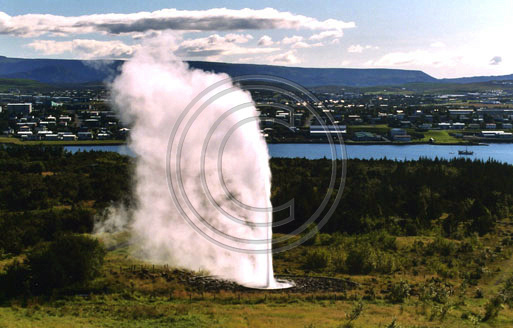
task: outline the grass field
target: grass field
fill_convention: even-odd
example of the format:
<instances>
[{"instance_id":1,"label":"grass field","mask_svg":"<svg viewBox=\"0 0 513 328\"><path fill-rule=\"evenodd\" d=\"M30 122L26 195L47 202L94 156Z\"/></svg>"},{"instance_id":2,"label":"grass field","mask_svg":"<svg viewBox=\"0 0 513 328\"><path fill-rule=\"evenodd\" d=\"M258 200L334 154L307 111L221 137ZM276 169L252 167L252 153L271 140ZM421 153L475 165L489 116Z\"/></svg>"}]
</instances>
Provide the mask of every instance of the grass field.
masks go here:
<instances>
[{"instance_id":1,"label":"grass field","mask_svg":"<svg viewBox=\"0 0 513 328\"><path fill-rule=\"evenodd\" d=\"M421 139L418 141L423 142L429 142L430 138L432 138L435 140L435 144L443 144L464 143L469 143L461 138L456 138L450 135L448 130L429 130L421 133L425 136Z\"/></svg>"},{"instance_id":2,"label":"grass field","mask_svg":"<svg viewBox=\"0 0 513 328\"><path fill-rule=\"evenodd\" d=\"M344 293L326 292L291 293L286 290L276 292L254 291L243 292L191 290L183 284L172 268L149 265L131 256L133 249L126 242L127 234L112 238L102 238L111 251L107 255L103 276L95 281L89 291L71 296L58 295L42 298L34 297L15 299L0 307L0 327L283 327L472 327L513 327L513 309L505 306L496 318L483 322L478 319L484 316L486 305L513 272L512 246L506 247L484 266L484 274L477 284L464 287L461 278L437 272L436 256L426 258L426 264L413 267L404 267L388 274L351 275L334 272L331 264L321 270L306 270L302 264L307 253L313 250L326 250L333 254L333 247L321 245L328 235L321 235L320 244L299 247L275 256L275 274L313 275L345 278L359 283L359 287ZM414 245L421 241L427 245L436 239L432 236L416 237L398 237L395 241L396 248L393 252L397 257L409 261L415 257L411 250ZM435 301L421 296L420 287L432 278L440 280L448 286L453 286L453 291L442 301ZM472 256L478 257L492 249L502 240L499 236L513 233L511 221L501 223L499 234L485 235L475 242L479 245ZM390 286L405 280L413 287L411 294L401 302L391 302L388 297ZM348 317L362 302L362 312L349 324ZM463 273L465 258L451 262ZM345 237L336 247L343 247L350 243L353 237ZM461 242L446 240L456 245ZM395 319L397 325L389 326ZM484 296L477 297L478 292Z\"/></svg>"}]
</instances>

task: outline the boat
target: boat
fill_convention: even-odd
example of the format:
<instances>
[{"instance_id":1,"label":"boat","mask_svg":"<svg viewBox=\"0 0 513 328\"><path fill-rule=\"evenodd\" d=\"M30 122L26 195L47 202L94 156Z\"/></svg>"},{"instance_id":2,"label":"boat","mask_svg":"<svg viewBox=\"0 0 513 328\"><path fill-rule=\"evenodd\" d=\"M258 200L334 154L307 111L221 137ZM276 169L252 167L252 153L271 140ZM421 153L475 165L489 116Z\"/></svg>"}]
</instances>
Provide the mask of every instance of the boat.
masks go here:
<instances>
[{"instance_id":1,"label":"boat","mask_svg":"<svg viewBox=\"0 0 513 328\"><path fill-rule=\"evenodd\" d=\"M458 153L460 155L473 155L474 153L473 151L469 151L466 146L465 150L459 150Z\"/></svg>"}]
</instances>

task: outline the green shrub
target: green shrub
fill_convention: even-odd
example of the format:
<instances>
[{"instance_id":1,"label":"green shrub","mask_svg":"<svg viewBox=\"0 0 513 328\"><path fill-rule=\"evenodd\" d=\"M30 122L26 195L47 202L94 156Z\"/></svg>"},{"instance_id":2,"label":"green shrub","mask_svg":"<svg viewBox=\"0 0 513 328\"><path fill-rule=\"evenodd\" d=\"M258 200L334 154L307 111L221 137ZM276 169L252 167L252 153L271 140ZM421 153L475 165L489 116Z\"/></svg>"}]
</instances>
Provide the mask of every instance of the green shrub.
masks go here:
<instances>
[{"instance_id":1,"label":"green shrub","mask_svg":"<svg viewBox=\"0 0 513 328\"><path fill-rule=\"evenodd\" d=\"M393 303L403 303L405 299L407 299L410 295L411 288L409 284L405 281L400 280L400 282L392 284L389 294L387 295L387 299Z\"/></svg>"},{"instance_id":2,"label":"green shrub","mask_svg":"<svg viewBox=\"0 0 513 328\"><path fill-rule=\"evenodd\" d=\"M327 267L329 262L329 256L328 252L324 249L320 249L316 250L312 250L307 252L305 261L304 266L305 269L314 270L318 270L323 269Z\"/></svg>"},{"instance_id":3,"label":"green shrub","mask_svg":"<svg viewBox=\"0 0 513 328\"><path fill-rule=\"evenodd\" d=\"M485 304L485 313L482 319L483 323L484 322L488 321L497 317L499 312L503 307L503 299L501 295L499 295L494 297Z\"/></svg>"},{"instance_id":4,"label":"green shrub","mask_svg":"<svg viewBox=\"0 0 513 328\"><path fill-rule=\"evenodd\" d=\"M349 250L346 258L345 265L348 273L353 274L368 274L372 272L376 272L386 274L391 273L397 270L399 266L399 264L394 255L375 248L366 242L360 245L353 245Z\"/></svg>"},{"instance_id":5,"label":"green shrub","mask_svg":"<svg viewBox=\"0 0 513 328\"><path fill-rule=\"evenodd\" d=\"M102 265L105 253L104 249L97 240L85 236L77 235L62 235L53 242L47 245L40 246L28 255L27 263L31 276L31 289L36 293L45 293L57 288L76 286L81 286L97 276Z\"/></svg>"}]
</instances>

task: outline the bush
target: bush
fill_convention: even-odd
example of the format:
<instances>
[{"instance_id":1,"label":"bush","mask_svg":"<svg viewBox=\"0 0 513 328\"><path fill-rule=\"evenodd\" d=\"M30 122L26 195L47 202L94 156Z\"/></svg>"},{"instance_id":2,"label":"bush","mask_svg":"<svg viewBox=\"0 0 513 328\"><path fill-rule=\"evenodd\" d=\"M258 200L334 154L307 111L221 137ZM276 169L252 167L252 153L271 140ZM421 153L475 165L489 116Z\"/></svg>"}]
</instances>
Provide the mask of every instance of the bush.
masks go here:
<instances>
[{"instance_id":1,"label":"bush","mask_svg":"<svg viewBox=\"0 0 513 328\"><path fill-rule=\"evenodd\" d=\"M321 249L317 250L310 251L306 254L306 258L304 266L305 269L314 270L318 270L323 269L327 267L329 262L329 256L328 252L324 249Z\"/></svg>"},{"instance_id":2,"label":"bush","mask_svg":"<svg viewBox=\"0 0 513 328\"><path fill-rule=\"evenodd\" d=\"M349 274L368 274L372 272L376 272L386 274L396 271L399 265L394 255L380 250L373 247L367 243L359 245L354 245L349 249L345 264Z\"/></svg>"},{"instance_id":3,"label":"bush","mask_svg":"<svg viewBox=\"0 0 513 328\"><path fill-rule=\"evenodd\" d=\"M442 237L438 236L434 241L426 246L425 251L425 255L430 256L437 254L443 256L453 256L456 250L456 246L455 243L449 240Z\"/></svg>"},{"instance_id":4,"label":"bush","mask_svg":"<svg viewBox=\"0 0 513 328\"><path fill-rule=\"evenodd\" d=\"M0 300L4 299L8 299L14 297L18 295L27 293L28 289L29 276L29 272L25 266L16 261L10 265L6 268L6 273L0 276Z\"/></svg>"},{"instance_id":5,"label":"bush","mask_svg":"<svg viewBox=\"0 0 513 328\"><path fill-rule=\"evenodd\" d=\"M493 298L486 303L485 308L485 313L482 319L483 323L484 322L488 321L497 317L499 312L503 307L503 299L501 295L498 295Z\"/></svg>"},{"instance_id":6,"label":"bush","mask_svg":"<svg viewBox=\"0 0 513 328\"><path fill-rule=\"evenodd\" d=\"M83 285L97 276L102 265L105 253L104 249L97 240L85 236L77 235L64 235L59 237L53 243L39 247L29 254L27 259L27 263L31 276L31 289L36 293L45 293L54 289L74 286L78 287Z\"/></svg>"},{"instance_id":7,"label":"bush","mask_svg":"<svg viewBox=\"0 0 513 328\"><path fill-rule=\"evenodd\" d=\"M392 284L390 291L387 297L387 299L391 301L393 303L403 303L405 299L407 299L410 295L411 288L409 284L405 281L401 281L397 283Z\"/></svg>"}]
</instances>

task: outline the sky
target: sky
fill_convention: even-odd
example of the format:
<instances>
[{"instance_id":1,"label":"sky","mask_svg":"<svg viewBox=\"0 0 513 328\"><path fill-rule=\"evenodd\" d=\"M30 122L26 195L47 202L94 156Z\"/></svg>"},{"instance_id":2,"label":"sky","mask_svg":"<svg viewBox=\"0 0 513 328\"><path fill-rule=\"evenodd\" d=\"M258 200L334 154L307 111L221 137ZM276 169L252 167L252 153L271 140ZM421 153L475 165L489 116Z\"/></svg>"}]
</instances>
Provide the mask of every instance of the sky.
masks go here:
<instances>
[{"instance_id":1,"label":"sky","mask_svg":"<svg viewBox=\"0 0 513 328\"><path fill-rule=\"evenodd\" d=\"M15 0L0 0L0 55L9 57L89 59L129 59L145 40L171 30L176 39L169 49L185 60L197 60L310 67L393 68L421 70L437 78L513 74L513 43L510 35L513 30L513 0L450 0L407 0L271 1L221 1L107 0L41 0L35 1Z\"/></svg>"}]
</instances>

